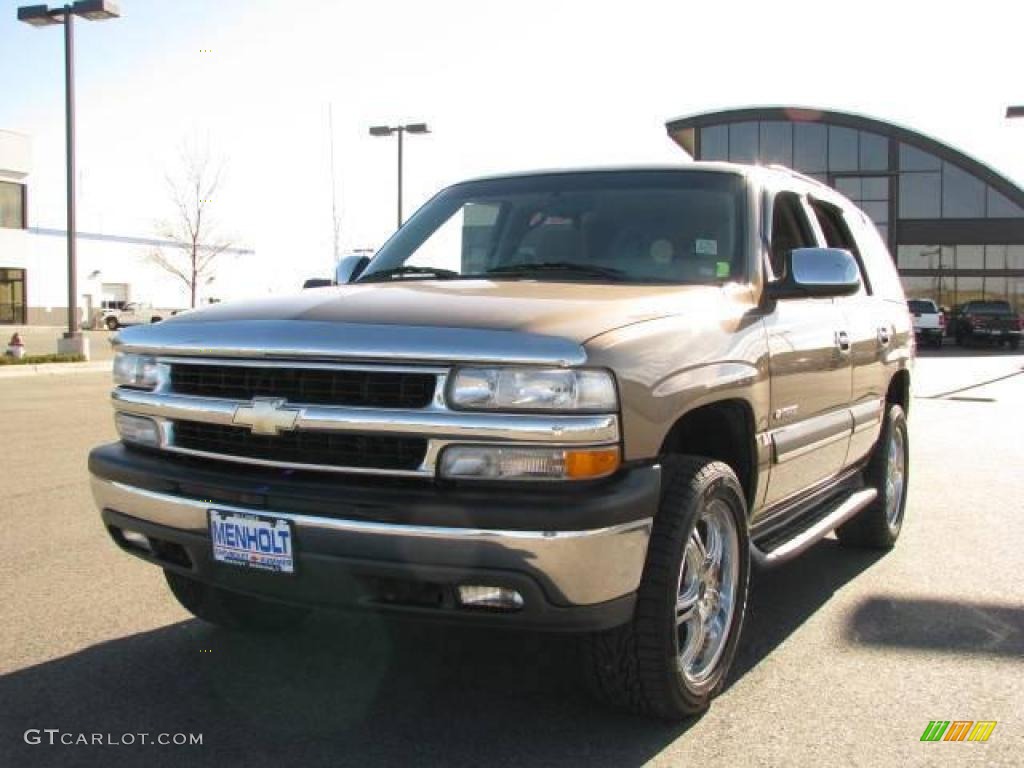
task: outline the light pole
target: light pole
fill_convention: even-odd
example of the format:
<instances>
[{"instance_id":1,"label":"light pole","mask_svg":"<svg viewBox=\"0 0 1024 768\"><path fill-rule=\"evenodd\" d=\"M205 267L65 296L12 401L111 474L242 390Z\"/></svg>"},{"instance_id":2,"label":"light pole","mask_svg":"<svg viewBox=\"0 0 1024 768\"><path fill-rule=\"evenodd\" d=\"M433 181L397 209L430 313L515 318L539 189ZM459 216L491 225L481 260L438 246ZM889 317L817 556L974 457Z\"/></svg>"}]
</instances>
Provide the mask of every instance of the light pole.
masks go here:
<instances>
[{"instance_id":1,"label":"light pole","mask_svg":"<svg viewBox=\"0 0 1024 768\"><path fill-rule=\"evenodd\" d=\"M68 330L64 338L78 340L81 336L77 307L76 240L75 217L75 134L74 107L74 16L79 16L88 20L104 20L118 17L120 13L117 4L111 0L80 0L50 9L45 5L20 6L17 11L17 19L33 26L47 26L64 23L66 108L67 238L68 268ZM75 347L74 351L82 351L74 341L68 345Z\"/></svg>"},{"instance_id":2,"label":"light pole","mask_svg":"<svg viewBox=\"0 0 1024 768\"><path fill-rule=\"evenodd\" d=\"M402 210L403 186L403 137L404 133L417 134L426 134L430 132L426 123L415 123L395 126L374 126L369 129L371 136L380 137L386 137L397 133L398 158L397 163L397 219L398 227L402 226L403 220Z\"/></svg>"}]
</instances>

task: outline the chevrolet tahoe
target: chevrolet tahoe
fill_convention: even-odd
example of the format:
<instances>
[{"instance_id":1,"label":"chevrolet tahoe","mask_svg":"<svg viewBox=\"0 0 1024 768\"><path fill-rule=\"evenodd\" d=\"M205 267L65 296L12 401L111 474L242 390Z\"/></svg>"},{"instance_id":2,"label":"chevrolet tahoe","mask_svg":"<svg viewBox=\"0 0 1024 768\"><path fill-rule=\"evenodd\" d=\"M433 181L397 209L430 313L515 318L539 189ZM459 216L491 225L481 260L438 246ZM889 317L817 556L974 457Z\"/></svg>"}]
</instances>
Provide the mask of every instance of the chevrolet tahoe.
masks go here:
<instances>
[{"instance_id":1,"label":"chevrolet tahoe","mask_svg":"<svg viewBox=\"0 0 1024 768\"><path fill-rule=\"evenodd\" d=\"M344 284L278 297L208 307L117 335L112 400L120 441L91 451L92 490L106 528L118 547L161 568L176 600L201 620L236 630L282 629L298 625L314 606L339 606L461 622L578 633L592 690L610 703L661 718L678 719L701 712L722 689L741 636L752 564L767 568L794 558L834 530L842 546L891 549L902 528L907 497L913 328L893 261L869 218L835 190L786 169L695 162L679 167L541 172L493 177L455 184L430 199L369 262L345 266Z\"/></svg>"}]
</instances>

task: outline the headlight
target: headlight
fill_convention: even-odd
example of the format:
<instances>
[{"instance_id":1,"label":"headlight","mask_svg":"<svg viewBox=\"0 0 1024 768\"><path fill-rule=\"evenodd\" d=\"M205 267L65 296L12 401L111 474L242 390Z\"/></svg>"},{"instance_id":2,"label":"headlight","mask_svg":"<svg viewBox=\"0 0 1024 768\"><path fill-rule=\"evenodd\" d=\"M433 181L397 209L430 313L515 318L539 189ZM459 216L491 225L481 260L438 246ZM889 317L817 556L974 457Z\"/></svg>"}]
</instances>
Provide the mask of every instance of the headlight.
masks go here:
<instances>
[{"instance_id":1,"label":"headlight","mask_svg":"<svg viewBox=\"0 0 1024 768\"><path fill-rule=\"evenodd\" d=\"M457 479L583 480L594 479L612 474L620 466L620 453L618 447L585 448L510 447L457 445L446 448L441 455L440 472L442 477Z\"/></svg>"},{"instance_id":2,"label":"headlight","mask_svg":"<svg viewBox=\"0 0 1024 768\"><path fill-rule=\"evenodd\" d=\"M613 411L617 409L617 396L612 375L605 370L549 368L503 367L499 368L460 368L455 372L449 390L449 402L455 408L499 410Z\"/></svg>"},{"instance_id":3,"label":"headlight","mask_svg":"<svg viewBox=\"0 0 1024 768\"><path fill-rule=\"evenodd\" d=\"M160 375L160 368L154 357L125 353L119 353L115 355L113 366L113 375L114 383L119 386L133 387L151 390L156 388L159 383Z\"/></svg>"}]
</instances>

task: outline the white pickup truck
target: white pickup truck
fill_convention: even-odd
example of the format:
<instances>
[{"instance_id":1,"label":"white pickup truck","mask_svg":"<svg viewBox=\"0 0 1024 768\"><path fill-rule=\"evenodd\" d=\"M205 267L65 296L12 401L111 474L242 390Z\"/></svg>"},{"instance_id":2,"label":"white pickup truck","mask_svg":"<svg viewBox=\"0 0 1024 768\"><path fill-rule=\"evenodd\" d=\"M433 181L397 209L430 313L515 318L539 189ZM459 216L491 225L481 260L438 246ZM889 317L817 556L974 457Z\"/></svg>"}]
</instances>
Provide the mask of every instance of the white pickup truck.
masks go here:
<instances>
[{"instance_id":1,"label":"white pickup truck","mask_svg":"<svg viewBox=\"0 0 1024 768\"><path fill-rule=\"evenodd\" d=\"M114 331L121 327L143 324L155 323L177 312L171 309L155 308L150 304L137 302L127 302L122 309L104 309L99 322L109 330Z\"/></svg>"},{"instance_id":2,"label":"white pickup truck","mask_svg":"<svg viewBox=\"0 0 1024 768\"><path fill-rule=\"evenodd\" d=\"M920 344L928 344L937 348L941 348L945 332L945 315L932 299L910 299L907 304L912 317L913 327L916 340Z\"/></svg>"}]
</instances>

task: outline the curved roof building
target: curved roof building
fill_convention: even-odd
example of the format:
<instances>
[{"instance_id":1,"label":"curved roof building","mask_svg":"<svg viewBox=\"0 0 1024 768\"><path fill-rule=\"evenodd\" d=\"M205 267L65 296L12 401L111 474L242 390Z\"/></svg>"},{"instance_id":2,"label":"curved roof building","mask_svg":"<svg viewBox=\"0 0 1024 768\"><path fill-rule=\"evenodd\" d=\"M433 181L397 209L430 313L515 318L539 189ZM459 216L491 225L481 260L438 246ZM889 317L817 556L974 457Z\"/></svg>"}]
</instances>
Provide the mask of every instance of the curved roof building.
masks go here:
<instances>
[{"instance_id":1,"label":"curved roof building","mask_svg":"<svg viewBox=\"0 0 1024 768\"><path fill-rule=\"evenodd\" d=\"M709 112L672 120L666 126L670 137L695 159L785 165L829 184L858 204L875 222L895 257L908 297L931 298L948 307L976 299L1006 299L1024 311L1024 190L991 168L944 143L901 126L850 113L799 107L773 106Z\"/></svg>"}]
</instances>

